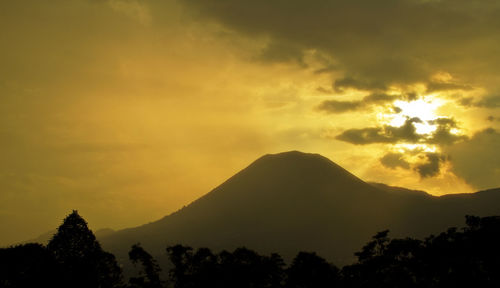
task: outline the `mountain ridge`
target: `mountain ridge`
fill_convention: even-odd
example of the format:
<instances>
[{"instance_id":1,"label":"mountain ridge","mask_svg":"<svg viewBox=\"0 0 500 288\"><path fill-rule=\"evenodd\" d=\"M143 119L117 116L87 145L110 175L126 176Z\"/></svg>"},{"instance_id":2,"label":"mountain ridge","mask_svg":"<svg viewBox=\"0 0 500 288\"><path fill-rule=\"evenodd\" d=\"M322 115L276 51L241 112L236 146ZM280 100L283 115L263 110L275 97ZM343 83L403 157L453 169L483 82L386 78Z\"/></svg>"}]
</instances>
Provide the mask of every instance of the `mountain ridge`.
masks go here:
<instances>
[{"instance_id":1,"label":"mountain ridge","mask_svg":"<svg viewBox=\"0 0 500 288\"><path fill-rule=\"evenodd\" d=\"M337 264L347 264L354 259L353 255L376 232L390 228L392 236L421 238L444 230L451 226L461 226L466 214L481 216L500 215L500 188L490 189L468 194L450 194L438 197L422 191L390 186L379 183L367 183L324 156L296 151L264 155L201 197L178 210L156 221L139 226L97 235L104 248L112 252L124 263L130 246L139 242L154 255L164 255L167 245L183 244L195 247L208 247L215 250L229 250L243 246L265 253L277 252L289 260L299 251L314 251Z\"/></svg>"},{"instance_id":2,"label":"mountain ridge","mask_svg":"<svg viewBox=\"0 0 500 288\"><path fill-rule=\"evenodd\" d=\"M464 196L436 197L426 193L397 193L385 191L382 187L365 182L329 159L318 154L291 151L282 153L264 155L206 194L179 210L156 221L140 226L121 230L101 239L103 246L119 255L125 255L132 244L140 242L155 254L161 254L167 245L182 244L197 247L205 246L216 250L229 249L244 246L266 253L278 252L287 257L291 257L300 250L314 251L337 263L347 263L353 259L353 253L375 233L387 229L392 230L395 236L423 237L463 223L463 217L467 214L486 216L492 213L500 214L500 201L482 201L482 198L495 198L500 191L478 196ZM409 191L413 191L405 188L392 188Z\"/></svg>"}]
</instances>

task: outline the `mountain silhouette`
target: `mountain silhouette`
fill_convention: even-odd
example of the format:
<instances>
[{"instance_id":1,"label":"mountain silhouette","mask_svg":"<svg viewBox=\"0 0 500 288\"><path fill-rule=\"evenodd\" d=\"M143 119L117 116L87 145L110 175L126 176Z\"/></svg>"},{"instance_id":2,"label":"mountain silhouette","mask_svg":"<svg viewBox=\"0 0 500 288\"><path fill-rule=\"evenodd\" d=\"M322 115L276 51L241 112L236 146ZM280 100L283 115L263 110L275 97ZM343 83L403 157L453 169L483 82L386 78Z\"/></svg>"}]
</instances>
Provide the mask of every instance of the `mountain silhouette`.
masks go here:
<instances>
[{"instance_id":1,"label":"mountain silhouette","mask_svg":"<svg viewBox=\"0 0 500 288\"><path fill-rule=\"evenodd\" d=\"M290 260L299 251L314 251L338 265L349 264L354 258L353 253L359 250L366 241L378 231L390 229L392 237L424 237L442 231L451 226L461 226L467 213L480 216L500 215L500 188L471 194L459 194L436 197L423 192L365 182L323 156L292 151L283 153L263 156L210 192L182 209L157 221L139 227L121 230L99 238L103 247L123 259L133 244L140 242L145 249L156 255L165 254L166 246L180 243L194 247L208 247L215 250L230 249L245 246L263 253L277 252Z\"/></svg>"}]
</instances>

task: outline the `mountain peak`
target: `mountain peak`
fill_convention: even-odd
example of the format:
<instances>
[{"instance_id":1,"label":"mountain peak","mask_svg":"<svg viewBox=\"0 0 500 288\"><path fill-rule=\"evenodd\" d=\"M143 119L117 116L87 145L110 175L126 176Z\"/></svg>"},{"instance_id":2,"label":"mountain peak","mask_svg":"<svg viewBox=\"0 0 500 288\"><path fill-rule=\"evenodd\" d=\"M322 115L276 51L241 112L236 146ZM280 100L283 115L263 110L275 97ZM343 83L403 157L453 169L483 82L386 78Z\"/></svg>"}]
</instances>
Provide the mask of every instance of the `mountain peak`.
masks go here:
<instances>
[{"instance_id":1,"label":"mountain peak","mask_svg":"<svg viewBox=\"0 0 500 288\"><path fill-rule=\"evenodd\" d=\"M296 150L292 150L288 151L271 154L266 154L260 158L271 157L305 157L305 156L326 158L316 153L309 153Z\"/></svg>"},{"instance_id":2,"label":"mountain peak","mask_svg":"<svg viewBox=\"0 0 500 288\"><path fill-rule=\"evenodd\" d=\"M267 154L259 158L257 161L262 160L266 161L287 160L293 160L297 161L304 160L318 160L325 161L333 163L332 161L325 157L319 154L302 152L297 150L293 150L289 151L272 154Z\"/></svg>"},{"instance_id":3,"label":"mountain peak","mask_svg":"<svg viewBox=\"0 0 500 288\"><path fill-rule=\"evenodd\" d=\"M236 175L243 174L248 177L255 172L255 181L260 183L264 179L269 179L270 183L278 181L306 183L310 184L314 183L321 186L322 184L333 183L340 185L345 182L361 184L360 183L366 184L363 181L329 159L319 154L301 152L295 150L274 154L267 154L258 159L246 168Z\"/></svg>"},{"instance_id":4,"label":"mountain peak","mask_svg":"<svg viewBox=\"0 0 500 288\"><path fill-rule=\"evenodd\" d=\"M389 229L396 235L424 236L461 223L464 215L498 215L500 194L494 191L465 196L431 197L422 192L414 193L406 189L366 183L330 160L318 154L290 151L282 153L264 155L201 198L176 212L158 221L139 227L119 231L103 239L104 246L113 251L119 250L124 257L132 244L140 242L160 254L166 246L180 243L196 247L209 247L215 249L232 249L242 246L250 247L266 253L275 252L291 257L300 250L316 251L327 258L342 263L350 261L354 252L377 231Z\"/></svg>"},{"instance_id":5,"label":"mountain peak","mask_svg":"<svg viewBox=\"0 0 500 288\"><path fill-rule=\"evenodd\" d=\"M291 213L297 210L314 210L318 203L335 203L360 201L368 194L374 195L380 193L378 189L366 183L330 160L318 154L306 153L295 151L291 151L275 154L267 154L258 159L204 196L187 206L185 210L203 210L208 211L212 210L220 211L231 210L246 211L248 207L260 207L261 211L275 211L279 206L282 211L286 210ZM248 209L248 218L256 211Z\"/></svg>"}]
</instances>

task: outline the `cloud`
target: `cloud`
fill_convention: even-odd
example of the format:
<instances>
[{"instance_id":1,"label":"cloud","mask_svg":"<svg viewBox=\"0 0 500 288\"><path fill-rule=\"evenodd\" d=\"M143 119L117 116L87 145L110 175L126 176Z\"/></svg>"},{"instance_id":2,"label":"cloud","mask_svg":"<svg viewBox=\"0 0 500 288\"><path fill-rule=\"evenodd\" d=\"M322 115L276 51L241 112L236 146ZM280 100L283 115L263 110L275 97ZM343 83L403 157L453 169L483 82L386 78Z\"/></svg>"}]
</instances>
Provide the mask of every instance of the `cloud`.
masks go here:
<instances>
[{"instance_id":1,"label":"cloud","mask_svg":"<svg viewBox=\"0 0 500 288\"><path fill-rule=\"evenodd\" d=\"M481 67L480 74L497 75L500 57L494 48L500 44L498 19L500 4L495 1L446 0L438 1L395 0L358 0L354 1L340 0L325 1L321 0L258 1L236 0L232 1L186 0L184 3L199 15L250 37L263 37L272 39L270 46L276 47L272 40L288 44L280 48L288 56L290 52L296 55L286 57L294 61L302 56L304 50L313 49L331 57L344 76L335 81L335 88L340 90L351 88L363 90L384 89L392 84L425 83L436 71L446 71L453 75L458 75L460 79L475 78L478 73L476 67ZM464 83L431 83L428 88L433 91L468 89Z\"/></svg>"},{"instance_id":2,"label":"cloud","mask_svg":"<svg viewBox=\"0 0 500 288\"><path fill-rule=\"evenodd\" d=\"M398 127L387 125L380 127L374 127L358 129L349 129L334 138L336 139L354 144L360 145L378 143L396 143L403 142L416 143L422 140L423 136L416 133L416 129L413 123L420 123L423 121L418 118L408 118L402 126Z\"/></svg>"},{"instance_id":3,"label":"cloud","mask_svg":"<svg viewBox=\"0 0 500 288\"><path fill-rule=\"evenodd\" d=\"M405 169L410 169L410 163L405 160L404 158L404 154L402 153L387 153L387 154L383 156L380 160L381 164L386 167L388 168L395 169L399 167Z\"/></svg>"},{"instance_id":4,"label":"cloud","mask_svg":"<svg viewBox=\"0 0 500 288\"><path fill-rule=\"evenodd\" d=\"M422 178L426 178L433 177L439 174L440 170L441 164L446 161L446 157L444 155L437 153L426 153L425 156L427 161L425 163L417 165L414 169L419 173Z\"/></svg>"},{"instance_id":5,"label":"cloud","mask_svg":"<svg viewBox=\"0 0 500 288\"><path fill-rule=\"evenodd\" d=\"M278 63L289 62L294 62L300 65L300 66L307 67L304 61L303 56L303 50L295 45L295 43L290 43L283 41L271 41L260 53L256 59L264 62Z\"/></svg>"},{"instance_id":6,"label":"cloud","mask_svg":"<svg viewBox=\"0 0 500 288\"><path fill-rule=\"evenodd\" d=\"M431 82L427 84L427 92L437 92L442 91L459 90L468 91L473 89L473 87L469 85L465 84L458 83L442 82L431 81Z\"/></svg>"},{"instance_id":7,"label":"cloud","mask_svg":"<svg viewBox=\"0 0 500 288\"><path fill-rule=\"evenodd\" d=\"M416 133L416 129L413 123L422 123L422 120L416 117L412 118L408 118L402 126L398 127L389 126L385 126L384 130L386 134L389 138L393 139L397 142L404 141L415 143L422 139L422 135Z\"/></svg>"},{"instance_id":8,"label":"cloud","mask_svg":"<svg viewBox=\"0 0 500 288\"><path fill-rule=\"evenodd\" d=\"M486 120L492 122L496 121L500 121L500 117L496 117L491 115L487 117Z\"/></svg>"},{"instance_id":9,"label":"cloud","mask_svg":"<svg viewBox=\"0 0 500 288\"><path fill-rule=\"evenodd\" d=\"M340 113L357 110L366 106L365 105L362 101L342 101L332 100L328 100L323 102L317 107L317 110L322 111L329 113Z\"/></svg>"},{"instance_id":10,"label":"cloud","mask_svg":"<svg viewBox=\"0 0 500 288\"><path fill-rule=\"evenodd\" d=\"M318 69L314 71L315 74L319 74L328 73L332 72L338 69L339 68L335 65L331 64L327 64L326 66Z\"/></svg>"},{"instance_id":11,"label":"cloud","mask_svg":"<svg viewBox=\"0 0 500 288\"><path fill-rule=\"evenodd\" d=\"M487 96L480 99L476 99L473 97L458 97L455 101L460 105L466 107L475 107L492 109L499 108L500 106L500 96Z\"/></svg>"},{"instance_id":12,"label":"cloud","mask_svg":"<svg viewBox=\"0 0 500 288\"><path fill-rule=\"evenodd\" d=\"M456 128L457 127L457 123L453 118L439 117L439 118L432 120L428 121L429 124L439 125L440 126L444 126L452 128Z\"/></svg>"},{"instance_id":13,"label":"cloud","mask_svg":"<svg viewBox=\"0 0 500 288\"><path fill-rule=\"evenodd\" d=\"M461 177L468 183L479 189L486 189L500 186L500 155L497 150L500 146L500 132L490 128L477 133L472 137L466 141L447 147L446 146L445 152L450 155L450 160L452 164L452 170L457 176Z\"/></svg>"},{"instance_id":14,"label":"cloud","mask_svg":"<svg viewBox=\"0 0 500 288\"><path fill-rule=\"evenodd\" d=\"M333 86L336 92L342 92L347 89L366 90L370 91L375 90L386 90L387 88L386 84L379 82L371 80L362 80L351 77L346 77L339 79L335 80Z\"/></svg>"},{"instance_id":15,"label":"cloud","mask_svg":"<svg viewBox=\"0 0 500 288\"><path fill-rule=\"evenodd\" d=\"M398 114L402 112L403 111L400 107L394 106L391 107L391 108L395 114Z\"/></svg>"},{"instance_id":16,"label":"cloud","mask_svg":"<svg viewBox=\"0 0 500 288\"><path fill-rule=\"evenodd\" d=\"M500 107L500 96L489 96L484 98L479 101L475 102L473 105L478 107L489 108L496 108Z\"/></svg>"},{"instance_id":17,"label":"cloud","mask_svg":"<svg viewBox=\"0 0 500 288\"><path fill-rule=\"evenodd\" d=\"M427 122L432 125L437 125L437 129L433 132L431 136L426 142L432 144L449 145L467 139L467 136L454 134L451 131L451 129L457 128L457 122L452 118L447 118L442 117Z\"/></svg>"},{"instance_id":18,"label":"cloud","mask_svg":"<svg viewBox=\"0 0 500 288\"><path fill-rule=\"evenodd\" d=\"M389 143L393 144L398 143L413 143L411 144L422 143L444 145L450 145L457 142L468 139L465 135L460 135L452 133L452 129L458 128L457 123L453 118L449 118L441 117L434 120L426 121L428 124L437 126L434 132L427 134L420 134L416 132L417 130L414 123L424 123L421 119L415 117L413 118L407 118L403 125L398 127L387 125L380 127L372 127L357 129L348 129L335 137L336 139L354 144L361 145L377 143Z\"/></svg>"},{"instance_id":19,"label":"cloud","mask_svg":"<svg viewBox=\"0 0 500 288\"><path fill-rule=\"evenodd\" d=\"M369 144L376 143L389 143L394 142L384 135L384 131L382 128L372 127L374 128L350 129L346 130L341 134L336 136L335 139L359 145Z\"/></svg>"},{"instance_id":20,"label":"cloud","mask_svg":"<svg viewBox=\"0 0 500 288\"><path fill-rule=\"evenodd\" d=\"M389 95L384 93L373 93L358 101L347 101L327 100L322 102L317 108L317 110L329 113L341 113L351 111L355 111L365 109L370 106L376 104L384 104L393 101L399 97Z\"/></svg>"},{"instance_id":21,"label":"cloud","mask_svg":"<svg viewBox=\"0 0 500 288\"><path fill-rule=\"evenodd\" d=\"M444 154L427 152L423 152L420 151L415 154L426 161L422 163L410 163L404 159L405 154L401 153L388 153L383 156L380 160L381 164L386 167L391 169L395 169L399 167L405 169L409 170L411 168L419 174L421 178L428 178L437 176L440 172L442 164L448 159Z\"/></svg>"}]
</instances>

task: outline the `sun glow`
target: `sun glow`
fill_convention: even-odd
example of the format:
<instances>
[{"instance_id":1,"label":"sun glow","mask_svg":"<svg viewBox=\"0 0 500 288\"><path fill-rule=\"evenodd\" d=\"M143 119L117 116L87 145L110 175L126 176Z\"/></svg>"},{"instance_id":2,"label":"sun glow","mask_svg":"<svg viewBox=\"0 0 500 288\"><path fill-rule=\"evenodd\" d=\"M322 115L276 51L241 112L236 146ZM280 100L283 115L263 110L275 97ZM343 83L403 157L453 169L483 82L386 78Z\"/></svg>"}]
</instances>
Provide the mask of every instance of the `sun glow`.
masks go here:
<instances>
[{"instance_id":1,"label":"sun glow","mask_svg":"<svg viewBox=\"0 0 500 288\"><path fill-rule=\"evenodd\" d=\"M416 133L423 135L424 134L429 134L433 132L437 129L436 125L430 124L428 121L434 120L440 117L436 114L436 110L442 105L442 101L434 97L430 100L419 99L412 101L406 101L398 100L394 101L393 105L398 112L399 113L383 114L381 115L384 122L393 127L400 127L406 123L407 119L418 118L418 120L412 123L416 129Z\"/></svg>"},{"instance_id":2,"label":"sun glow","mask_svg":"<svg viewBox=\"0 0 500 288\"><path fill-rule=\"evenodd\" d=\"M395 150L401 153L414 152L429 152L433 153L438 151L438 149L435 145L419 144L400 143L395 145Z\"/></svg>"},{"instance_id":3,"label":"sun glow","mask_svg":"<svg viewBox=\"0 0 500 288\"><path fill-rule=\"evenodd\" d=\"M432 125L426 122L421 122L423 123L416 123L412 124L414 125L416 130L415 130L417 134L426 135L424 134L429 134L435 131L438 128L434 125Z\"/></svg>"},{"instance_id":4,"label":"sun glow","mask_svg":"<svg viewBox=\"0 0 500 288\"><path fill-rule=\"evenodd\" d=\"M392 104L394 108L392 113L382 112L379 115L380 122L392 127L401 127L408 124L408 120L412 118L411 123L415 129L415 133L421 135L425 138L433 134L438 128L438 126L434 120L445 116L438 115L436 111L444 104L443 100L438 99L436 95L429 95L424 98L412 101L395 100ZM400 143L395 146L396 150L407 151L437 152L438 148L434 145L430 145L427 143Z\"/></svg>"},{"instance_id":5,"label":"sun glow","mask_svg":"<svg viewBox=\"0 0 500 288\"><path fill-rule=\"evenodd\" d=\"M424 121L434 120L438 117L435 112L442 104L440 100L434 99L431 101L426 101L422 99L413 101L407 102L406 101L396 100L393 105L401 109L400 115L406 116L412 118L417 117Z\"/></svg>"}]
</instances>

